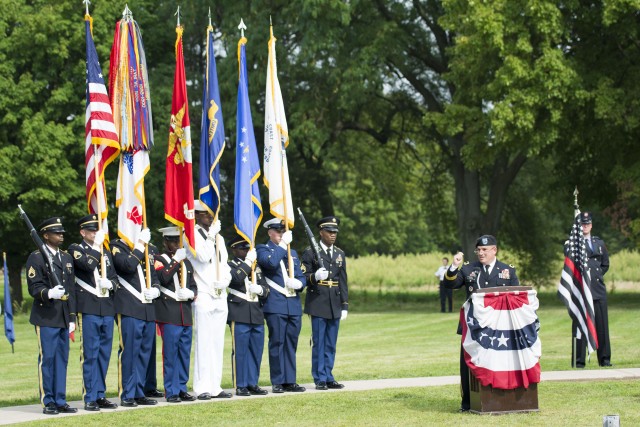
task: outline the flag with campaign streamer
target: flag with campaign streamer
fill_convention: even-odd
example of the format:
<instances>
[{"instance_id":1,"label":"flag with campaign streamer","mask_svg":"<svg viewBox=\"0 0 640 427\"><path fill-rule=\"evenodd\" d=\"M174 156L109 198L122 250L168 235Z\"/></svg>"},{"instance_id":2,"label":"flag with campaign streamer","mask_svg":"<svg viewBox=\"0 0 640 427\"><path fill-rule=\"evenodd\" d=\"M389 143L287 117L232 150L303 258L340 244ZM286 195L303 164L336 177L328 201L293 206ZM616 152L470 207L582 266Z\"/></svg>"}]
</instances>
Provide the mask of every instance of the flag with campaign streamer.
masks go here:
<instances>
[{"instance_id":1,"label":"flag with campaign streamer","mask_svg":"<svg viewBox=\"0 0 640 427\"><path fill-rule=\"evenodd\" d=\"M207 29L206 68L204 77L203 104L201 127L199 171L199 199L216 219L220 208L220 169L219 162L225 147L225 136L217 74L216 64L213 43L213 28L210 24Z\"/></svg>"},{"instance_id":2,"label":"flag with campaign streamer","mask_svg":"<svg viewBox=\"0 0 640 427\"><path fill-rule=\"evenodd\" d=\"M5 335L12 347L12 353L15 340L15 335L13 317L13 309L11 300L9 276L6 258L6 253L3 252L3 261L4 283L4 305L3 309L4 313L4 323Z\"/></svg>"},{"instance_id":3,"label":"flag with campaign streamer","mask_svg":"<svg viewBox=\"0 0 640 427\"><path fill-rule=\"evenodd\" d=\"M237 123L236 156L235 196L234 205L234 223L236 231L253 247L255 246L255 236L262 218L262 209L258 181L260 174L259 158L257 152L250 107L245 50L247 39L243 36L238 43L239 76L237 102Z\"/></svg>"},{"instance_id":4,"label":"flag with campaign streamer","mask_svg":"<svg viewBox=\"0 0 640 427\"><path fill-rule=\"evenodd\" d=\"M277 75L276 55L275 46L276 39L273 35L273 30L270 26L270 39L268 43L269 51L266 86L265 93L265 123L264 146L264 160L263 164L264 182L269 191L269 202L271 214L275 217L284 220L286 215L288 227L292 228L294 224L294 217L286 153L285 149L289 146L288 131L282 96Z\"/></svg>"},{"instance_id":5,"label":"flag with campaign streamer","mask_svg":"<svg viewBox=\"0 0 640 427\"><path fill-rule=\"evenodd\" d=\"M541 341L539 335L539 320L536 312L539 306L536 290L520 291L473 293L461 309L460 320L462 327L462 342L464 358L470 370L482 385L502 389L528 388L531 383L540 383L540 373Z\"/></svg>"},{"instance_id":6,"label":"flag with campaign streamer","mask_svg":"<svg viewBox=\"0 0 640 427\"><path fill-rule=\"evenodd\" d=\"M88 13L85 17L86 41L86 99L85 122L85 158L86 180L86 194L89 213L97 214L101 221L101 228L105 233L105 240L107 243L109 238L107 221L108 209L104 176L106 167L116 159L120 151L120 146L108 94L105 85L92 34L92 18Z\"/></svg>"},{"instance_id":7,"label":"flag with campaign streamer","mask_svg":"<svg viewBox=\"0 0 640 427\"><path fill-rule=\"evenodd\" d=\"M123 18L117 23L111 52L110 75L110 98L116 127L122 151L116 193L116 207L118 207L118 234L132 249L145 222L146 209L144 187L144 177L150 168L149 151L153 145L152 115L146 62L142 40L138 25L133 19L129 10L125 8Z\"/></svg>"},{"instance_id":8,"label":"flag with campaign streamer","mask_svg":"<svg viewBox=\"0 0 640 427\"><path fill-rule=\"evenodd\" d=\"M591 285L588 264L588 257L580 220L580 211L576 209L574 221L569 237L565 244L565 260L558 288L558 295L565 305L572 320L578 327L577 338L582 338L586 340L589 355L598 348L598 342L595 324L594 304L591 292Z\"/></svg>"},{"instance_id":9,"label":"flag with campaign streamer","mask_svg":"<svg viewBox=\"0 0 640 427\"><path fill-rule=\"evenodd\" d=\"M165 199L165 219L184 230L184 243L194 255L195 253L195 234L192 168L192 161L190 128L182 38L183 27L179 25L176 29L177 37L175 45L176 63L173 92L168 148L166 162Z\"/></svg>"}]
</instances>

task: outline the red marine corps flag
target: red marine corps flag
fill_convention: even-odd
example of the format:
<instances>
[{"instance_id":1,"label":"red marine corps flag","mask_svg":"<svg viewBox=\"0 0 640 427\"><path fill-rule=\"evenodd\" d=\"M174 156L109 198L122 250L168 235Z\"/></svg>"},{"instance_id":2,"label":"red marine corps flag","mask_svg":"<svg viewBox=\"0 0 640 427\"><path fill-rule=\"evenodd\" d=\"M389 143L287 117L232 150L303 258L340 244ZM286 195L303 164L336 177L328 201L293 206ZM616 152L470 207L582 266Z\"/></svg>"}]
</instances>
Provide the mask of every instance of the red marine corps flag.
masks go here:
<instances>
[{"instance_id":1,"label":"red marine corps flag","mask_svg":"<svg viewBox=\"0 0 640 427\"><path fill-rule=\"evenodd\" d=\"M192 162L190 129L182 39L183 28L180 24L178 18L178 24L176 28L177 37L175 45L176 61L168 149L166 161L165 208L165 218L170 222L183 229L185 242L191 252L195 254L194 243L194 199L192 175Z\"/></svg>"}]
</instances>

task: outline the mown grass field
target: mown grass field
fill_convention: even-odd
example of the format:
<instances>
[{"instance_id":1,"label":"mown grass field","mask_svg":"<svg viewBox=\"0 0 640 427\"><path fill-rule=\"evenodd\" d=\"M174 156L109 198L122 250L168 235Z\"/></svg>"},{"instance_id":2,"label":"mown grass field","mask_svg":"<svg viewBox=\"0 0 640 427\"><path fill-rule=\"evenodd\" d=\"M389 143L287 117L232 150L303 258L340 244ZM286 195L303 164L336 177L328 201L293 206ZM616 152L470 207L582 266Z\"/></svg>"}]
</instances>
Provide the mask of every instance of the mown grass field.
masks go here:
<instances>
[{"instance_id":1,"label":"mown grass field","mask_svg":"<svg viewBox=\"0 0 640 427\"><path fill-rule=\"evenodd\" d=\"M540 388L540 414L472 418L454 413L459 405L459 392L456 386L301 396L287 396L283 399L236 401L215 404L152 409L115 414L105 414L64 420L65 424L103 424L107 422L133 425L212 424L236 425L250 423L316 425L392 425L457 424L474 421L489 425L510 425L516 423L539 425L601 424L603 414L619 413L624 424L629 425L640 423L640 381L607 381L594 383L541 383ZM391 275L395 272L381 260L362 258L349 263L351 288L349 319L341 324L338 352L334 373L340 381L369 379L454 375L458 373L459 337L455 334L458 313L439 313L439 301L434 287L427 291L408 286L388 289L369 285L362 272L380 269ZM0 339L0 407L38 402L37 371L37 343L27 315L17 315L15 320L17 340L14 355L5 339ZM610 329L614 365L619 368L640 366L640 335L634 327L640 314L640 292L616 290L609 295ZM541 362L543 371L570 369L570 319L552 290L539 293L543 356ZM298 351L298 382L311 384L310 365L310 321L305 316ZM81 396L81 373L79 363L79 342L71 345L67 391L69 400L79 400ZM115 345L107 381L108 395L117 394L116 349ZM230 339L227 331L223 388L231 388ZM263 358L261 385L269 386L267 354ZM158 337L158 384L162 389L161 341ZM586 399L586 413L576 411L575 396ZM455 291L453 307L459 307L464 297L463 291ZM438 265L439 256L431 256L436 263L423 269L431 275ZM586 369L600 369L594 359ZM368 269L359 263L369 263ZM420 261L408 260L411 265Z\"/></svg>"}]
</instances>

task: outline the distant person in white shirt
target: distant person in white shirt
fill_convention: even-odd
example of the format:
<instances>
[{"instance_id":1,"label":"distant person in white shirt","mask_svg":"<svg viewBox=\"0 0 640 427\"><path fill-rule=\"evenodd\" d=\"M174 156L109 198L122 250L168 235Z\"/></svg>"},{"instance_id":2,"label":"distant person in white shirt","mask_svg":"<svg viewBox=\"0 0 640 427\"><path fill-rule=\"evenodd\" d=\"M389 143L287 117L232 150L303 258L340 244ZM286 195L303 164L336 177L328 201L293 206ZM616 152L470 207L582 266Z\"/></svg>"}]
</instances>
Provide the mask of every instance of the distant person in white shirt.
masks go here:
<instances>
[{"instance_id":1,"label":"distant person in white shirt","mask_svg":"<svg viewBox=\"0 0 640 427\"><path fill-rule=\"evenodd\" d=\"M445 300L448 300L448 312L452 312L452 296L453 290L445 287L443 282L446 271L449 263L449 259L445 256L442 260L442 264L435 273L439 280L439 289L441 312L444 313L445 311Z\"/></svg>"}]
</instances>

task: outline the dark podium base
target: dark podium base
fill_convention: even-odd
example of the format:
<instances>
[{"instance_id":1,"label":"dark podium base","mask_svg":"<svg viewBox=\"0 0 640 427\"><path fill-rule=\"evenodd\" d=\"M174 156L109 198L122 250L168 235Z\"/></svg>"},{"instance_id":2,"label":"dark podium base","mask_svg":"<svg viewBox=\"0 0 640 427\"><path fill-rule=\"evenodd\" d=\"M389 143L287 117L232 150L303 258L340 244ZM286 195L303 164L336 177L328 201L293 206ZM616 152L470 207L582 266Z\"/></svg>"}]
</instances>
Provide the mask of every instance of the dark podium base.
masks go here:
<instances>
[{"instance_id":1,"label":"dark podium base","mask_svg":"<svg viewBox=\"0 0 640 427\"><path fill-rule=\"evenodd\" d=\"M495 414L519 412L533 412L539 410L537 384L530 384L529 389L521 388L509 390L497 389L490 386L482 386L470 371L470 412L481 414Z\"/></svg>"}]
</instances>

